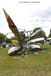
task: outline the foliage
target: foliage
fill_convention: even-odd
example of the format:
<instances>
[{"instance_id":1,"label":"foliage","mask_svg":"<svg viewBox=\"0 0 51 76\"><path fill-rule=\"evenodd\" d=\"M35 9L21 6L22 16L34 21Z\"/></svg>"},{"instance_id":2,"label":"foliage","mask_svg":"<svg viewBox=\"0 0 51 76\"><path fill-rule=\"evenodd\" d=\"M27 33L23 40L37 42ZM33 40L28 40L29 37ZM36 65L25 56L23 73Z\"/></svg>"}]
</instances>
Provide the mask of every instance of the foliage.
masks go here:
<instances>
[{"instance_id":1,"label":"foliage","mask_svg":"<svg viewBox=\"0 0 51 76\"><path fill-rule=\"evenodd\" d=\"M6 43L11 43L11 39L7 38L6 39Z\"/></svg>"},{"instance_id":2,"label":"foliage","mask_svg":"<svg viewBox=\"0 0 51 76\"><path fill-rule=\"evenodd\" d=\"M5 42L6 37L7 36L2 33L0 33L0 43Z\"/></svg>"},{"instance_id":3,"label":"foliage","mask_svg":"<svg viewBox=\"0 0 51 76\"><path fill-rule=\"evenodd\" d=\"M40 27L36 27L38 28L33 29L33 33L42 28Z\"/></svg>"},{"instance_id":4,"label":"foliage","mask_svg":"<svg viewBox=\"0 0 51 76\"><path fill-rule=\"evenodd\" d=\"M44 31L43 30L39 32L33 37L35 38L39 38L44 37L46 40L46 35ZM38 27L40 28L36 28L33 30L33 34L34 33L38 30L43 28Z\"/></svg>"},{"instance_id":5,"label":"foliage","mask_svg":"<svg viewBox=\"0 0 51 76\"><path fill-rule=\"evenodd\" d=\"M11 37L10 40L16 40L18 39L14 36L15 37Z\"/></svg>"},{"instance_id":6,"label":"foliage","mask_svg":"<svg viewBox=\"0 0 51 76\"><path fill-rule=\"evenodd\" d=\"M49 37L51 37L51 28L50 31Z\"/></svg>"}]
</instances>

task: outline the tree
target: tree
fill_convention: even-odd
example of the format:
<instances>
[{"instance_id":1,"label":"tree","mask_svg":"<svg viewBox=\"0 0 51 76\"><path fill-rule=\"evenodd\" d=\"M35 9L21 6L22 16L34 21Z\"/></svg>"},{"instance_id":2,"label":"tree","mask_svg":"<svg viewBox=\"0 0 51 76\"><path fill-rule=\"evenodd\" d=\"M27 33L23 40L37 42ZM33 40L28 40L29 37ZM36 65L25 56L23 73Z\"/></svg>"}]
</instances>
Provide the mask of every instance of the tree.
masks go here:
<instances>
[{"instance_id":1,"label":"tree","mask_svg":"<svg viewBox=\"0 0 51 76\"><path fill-rule=\"evenodd\" d=\"M38 30L42 28L40 27L38 27L32 30L34 31L32 33L36 32Z\"/></svg>"},{"instance_id":2,"label":"tree","mask_svg":"<svg viewBox=\"0 0 51 76\"><path fill-rule=\"evenodd\" d=\"M6 39L6 43L11 43L11 39L7 38Z\"/></svg>"},{"instance_id":3,"label":"tree","mask_svg":"<svg viewBox=\"0 0 51 76\"><path fill-rule=\"evenodd\" d=\"M0 43L6 42L5 41L6 37L7 36L2 33L0 33Z\"/></svg>"},{"instance_id":4,"label":"tree","mask_svg":"<svg viewBox=\"0 0 51 76\"><path fill-rule=\"evenodd\" d=\"M41 29L41 31L37 33L34 37L35 38L33 39L38 38L44 37L46 40L46 35L44 31L43 32L42 28L38 27L40 28L35 28L32 33L32 34L36 32L37 30Z\"/></svg>"},{"instance_id":5,"label":"tree","mask_svg":"<svg viewBox=\"0 0 51 76\"><path fill-rule=\"evenodd\" d=\"M51 37L51 28L50 31L49 37Z\"/></svg>"},{"instance_id":6,"label":"tree","mask_svg":"<svg viewBox=\"0 0 51 76\"><path fill-rule=\"evenodd\" d=\"M11 37L10 40L16 40L18 39L14 36L15 37Z\"/></svg>"}]
</instances>

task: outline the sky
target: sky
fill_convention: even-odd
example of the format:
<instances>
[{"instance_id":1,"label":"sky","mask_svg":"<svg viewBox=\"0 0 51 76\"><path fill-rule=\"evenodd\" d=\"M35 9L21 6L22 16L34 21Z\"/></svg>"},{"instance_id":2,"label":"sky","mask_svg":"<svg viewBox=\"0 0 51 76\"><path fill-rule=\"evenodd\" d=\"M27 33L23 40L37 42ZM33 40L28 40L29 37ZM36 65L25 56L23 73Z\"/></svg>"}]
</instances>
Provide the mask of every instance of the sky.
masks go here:
<instances>
[{"instance_id":1,"label":"sky","mask_svg":"<svg viewBox=\"0 0 51 76\"><path fill-rule=\"evenodd\" d=\"M41 27L45 32L48 37L51 27L51 0L0 0L0 32L5 34L9 36L7 37L10 37L14 35L10 33L12 32L11 31L9 27L8 28L8 23L7 22L3 11L3 7L10 16L17 27L19 31L19 27L21 29L26 29L24 30L30 31L37 27ZM7 34L8 33L10 34Z\"/></svg>"}]
</instances>

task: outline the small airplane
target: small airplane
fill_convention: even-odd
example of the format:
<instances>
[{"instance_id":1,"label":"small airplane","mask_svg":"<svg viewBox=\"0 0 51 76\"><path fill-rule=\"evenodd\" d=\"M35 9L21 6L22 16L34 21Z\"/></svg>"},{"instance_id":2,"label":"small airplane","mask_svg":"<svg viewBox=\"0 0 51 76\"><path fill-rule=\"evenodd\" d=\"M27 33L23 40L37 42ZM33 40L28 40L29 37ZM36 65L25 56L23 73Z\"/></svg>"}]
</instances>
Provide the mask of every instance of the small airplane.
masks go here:
<instances>
[{"instance_id":1,"label":"small airplane","mask_svg":"<svg viewBox=\"0 0 51 76\"><path fill-rule=\"evenodd\" d=\"M40 48L40 46L38 45L31 44L31 39L34 38L34 37L37 33L41 31L41 29L37 30L35 33L31 34L31 38L30 36L27 40L24 41L26 42L23 43L19 32L17 27L16 27L14 23L10 17L5 10L6 9L3 9L6 19L8 23L8 25L11 30L14 34L17 39L20 43L19 42L19 46L13 47L8 50L8 54L9 56L17 54L23 54L25 49L27 51L32 49L35 48Z\"/></svg>"}]
</instances>

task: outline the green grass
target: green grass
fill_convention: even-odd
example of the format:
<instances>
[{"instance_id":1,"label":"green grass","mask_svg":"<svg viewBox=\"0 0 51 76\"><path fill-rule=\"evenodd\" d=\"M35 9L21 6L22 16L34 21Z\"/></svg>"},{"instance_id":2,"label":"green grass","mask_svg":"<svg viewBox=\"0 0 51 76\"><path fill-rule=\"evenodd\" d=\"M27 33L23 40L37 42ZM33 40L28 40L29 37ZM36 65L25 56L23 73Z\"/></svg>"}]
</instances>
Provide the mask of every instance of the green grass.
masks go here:
<instances>
[{"instance_id":1,"label":"green grass","mask_svg":"<svg viewBox=\"0 0 51 76\"><path fill-rule=\"evenodd\" d=\"M48 45L44 46L46 45L41 45L41 47L46 48L48 48L48 50L44 50L38 53L40 54L36 55L30 52L28 55L28 57L26 58L23 57L19 58L19 56L8 56L8 49L10 48L1 48L0 51L0 76L51 76L51 45ZM48 52L49 52L49 53L48 54ZM14 58L15 57L17 58Z\"/></svg>"}]
</instances>

